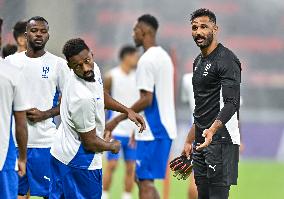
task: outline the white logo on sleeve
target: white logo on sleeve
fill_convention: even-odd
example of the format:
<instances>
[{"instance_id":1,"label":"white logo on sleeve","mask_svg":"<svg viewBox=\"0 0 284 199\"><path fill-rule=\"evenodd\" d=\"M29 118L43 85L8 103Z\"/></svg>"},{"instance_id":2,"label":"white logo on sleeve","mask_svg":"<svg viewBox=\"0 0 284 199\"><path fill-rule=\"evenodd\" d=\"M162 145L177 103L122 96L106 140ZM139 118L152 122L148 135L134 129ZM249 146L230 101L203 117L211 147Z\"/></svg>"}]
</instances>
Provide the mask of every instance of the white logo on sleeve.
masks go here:
<instances>
[{"instance_id":1,"label":"white logo on sleeve","mask_svg":"<svg viewBox=\"0 0 284 199\"><path fill-rule=\"evenodd\" d=\"M215 173L216 170L215 169L216 165L212 166L213 165L209 165L209 168L213 169Z\"/></svg>"},{"instance_id":2,"label":"white logo on sleeve","mask_svg":"<svg viewBox=\"0 0 284 199\"><path fill-rule=\"evenodd\" d=\"M49 180L51 179L46 176L44 176L44 180L45 179L49 181L51 181Z\"/></svg>"}]
</instances>

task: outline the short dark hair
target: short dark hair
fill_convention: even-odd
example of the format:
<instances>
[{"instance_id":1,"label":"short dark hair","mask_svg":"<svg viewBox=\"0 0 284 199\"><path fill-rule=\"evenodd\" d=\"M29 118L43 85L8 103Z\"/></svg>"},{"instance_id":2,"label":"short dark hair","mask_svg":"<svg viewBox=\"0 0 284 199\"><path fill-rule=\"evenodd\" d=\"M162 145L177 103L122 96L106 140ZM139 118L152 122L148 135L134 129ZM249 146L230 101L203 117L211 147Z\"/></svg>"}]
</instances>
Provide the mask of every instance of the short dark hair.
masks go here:
<instances>
[{"instance_id":1,"label":"short dark hair","mask_svg":"<svg viewBox=\"0 0 284 199\"><path fill-rule=\"evenodd\" d=\"M27 21L19 21L14 25L13 30L13 35L15 40L17 40L18 37L24 35L24 34L26 31Z\"/></svg>"},{"instance_id":2,"label":"short dark hair","mask_svg":"<svg viewBox=\"0 0 284 199\"><path fill-rule=\"evenodd\" d=\"M32 21L42 21L46 23L48 26L48 24L47 20L43 17L39 16L36 16L32 17L26 22L29 23Z\"/></svg>"},{"instance_id":3,"label":"short dark hair","mask_svg":"<svg viewBox=\"0 0 284 199\"><path fill-rule=\"evenodd\" d=\"M3 48L2 50L2 54L3 58L4 58L17 52L17 46L13 44L6 44Z\"/></svg>"},{"instance_id":4,"label":"short dark hair","mask_svg":"<svg viewBox=\"0 0 284 199\"><path fill-rule=\"evenodd\" d=\"M78 55L81 51L85 50L85 49L89 51L89 47L86 44L83 39L79 38L74 38L76 39L71 39L69 40L64 44L62 52L63 52L64 56L65 56L67 61L69 61L69 57L70 58L73 56Z\"/></svg>"},{"instance_id":5,"label":"short dark hair","mask_svg":"<svg viewBox=\"0 0 284 199\"><path fill-rule=\"evenodd\" d=\"M153 16L149 14L145 14L143 15L138 18L138 22L143 22L150 26L151 26L156 32L159 26L159 24L156 18Z\"/></svg>"},{"instance_id":6,"label":"short dark hair","mask_svg":"<svg viewBox=\"0 0 284 199\"><path fill-rule=\"evenodd\" d=\"M122 47L119 52L119 59L122 60L126 55L135 53L136 51L137 53L137 50L134 46L130 45L126 45Z\"/></svg>"},{"instance_id":7,"label":"short dark hair","mask_svg":"<svg viewBox=\"0 0 284 199\"><path fill-rule=\"evenodd\" d=\"M195 10L191 15L190 21L192 22L194 19L199 17L206 16L208 17L210 21L216 24L216 17L214 13L208 9L204 8L200 8L200 9Z\"/></svg>"}]
</instances>

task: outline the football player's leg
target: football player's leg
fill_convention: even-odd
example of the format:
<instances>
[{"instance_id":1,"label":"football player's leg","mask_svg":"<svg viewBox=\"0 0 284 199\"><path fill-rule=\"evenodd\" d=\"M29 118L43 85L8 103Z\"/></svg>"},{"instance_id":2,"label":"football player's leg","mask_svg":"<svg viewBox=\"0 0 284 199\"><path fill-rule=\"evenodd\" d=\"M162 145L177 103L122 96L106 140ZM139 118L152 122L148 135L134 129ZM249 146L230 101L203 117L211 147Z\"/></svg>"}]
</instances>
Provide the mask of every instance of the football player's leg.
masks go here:
<instances>
[{"instance_id":1,"label":"football player's leg","mask_svg":"<svg viewBox=\"0 0 284 199\"><path fill-rule=\"evenodd\" d=\"M111 152L107 152L107 161L106 166L104 171L103 180L103 188L102 199L108 199L109 197L109 190L111 185L113 174L116 168L117 168L119 156L118 154L112 154Z\"/></svg>"},{"instance_id":2,"label":"football player's leg","mask_svg":"<svg viewBox=\"0 0 284 199\"><path fill-rule=\"evenodd\" d=\"M218 186L210 185L209 191L210 199L228 199L229 197L230 186Z\"/></svg>"},{"instance_id":3,"label":"football player's leg","mask_svg":"<svg viewBox=\"0 0 284 199\"><path fill-rule=\"evenodd\" d=\"M195 181L194 177L194 173L192 173L189 180L189 183L188 196L189 199L197 199L198 197L197 187Z\"/></svg>"},{"instance_id":4,"label":"football player's leg","mask_svg":"<svg viewBox=\"0 0 284 199\"><path fill-rule=\"evenodd\" d=\"M129 138L128 138L123 145L123 152L125 163L126 168L125 177L125 181L124 179L125 185L125 191L124 195L126 195L132 191L134 183L135 175L135 170L136 152L136 147L134 146L130 146L129 143Z\"/></svg>"},{"instance_id":5,"label":"football player's leg","mask_svg":"<svg viewBox=\"0 0 284 199\"><path fill-rule=\"evenodd\" d=\"M209 182L207 176L207 166L205 162L205 158L203 152L201 151L197 151L195 145L193 148L193 155L192 153L193 160L193 164L194 176L195 182L197 186L198 195L198 199L209 199Z\"/></svg>"},{"instance_id":6,"label":"football player's leg","mask_svg":"<svg viewBox=\"0 0 284 199\"><path fill-rule=\"evenodd\" d=\"M118 160L111 160L107 162L106 168L104 172L103 183L103 189L104 191L108 191L109 190L111 185L112 179L113 174L116 169L118 164Z\"/></svg>"},{"instance_id":7,"label":"football player's leg","mask_svg":"<svg viewBox=\"0 0 284 199\"><path fill-rule=\"evenodd\" d=\"M139 190L139 199L160 199L159 194L157 190L154 185L154 180L139 180L138 184Z\"/></svg>"}]
</instances>

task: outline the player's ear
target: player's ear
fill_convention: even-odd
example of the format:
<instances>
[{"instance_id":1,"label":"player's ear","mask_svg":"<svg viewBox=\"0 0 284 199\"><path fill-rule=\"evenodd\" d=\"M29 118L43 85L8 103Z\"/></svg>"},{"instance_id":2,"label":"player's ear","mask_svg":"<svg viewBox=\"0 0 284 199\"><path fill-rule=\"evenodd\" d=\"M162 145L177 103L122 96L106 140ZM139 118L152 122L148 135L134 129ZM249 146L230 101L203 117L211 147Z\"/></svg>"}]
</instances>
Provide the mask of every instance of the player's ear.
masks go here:
<instances>
[{"instance_id":1,"label":"player's ear","mask_svg":"<svg viewBox=\"0 0 284 199\"><path fill-rule=\"evenodd\" d=\"M218 26L215 24L213 28L214 35L215 34L217 34L218 30Z\"/></svg>"},{"instance_id":2,"label":"player's ear","mask_svg":"<svg viewBox=\"0 0 284 199\"><path fill-rule=\"evenodd\" d=\"M74 69L72 67L72 64L68 61L67 60L67 64L70 69Z\"/></svg>"},{"instance_id":3,"label":"player's ear","mask_svg":"<svg viewBox=\"0 0 284 199\"><path fill-rule=\"evenodd\" d=\"M27 40L27 32L25 32L24 35Z\"/></svg>"},{"instance_id":4,"label":"player's ear","mask_svg":"<svg viewBox=\"0 0 284 199\"><path fill-rule=\"evenodd\" d=\"M92 59L94 59L94 55L92 50L91 52L90 50Z\"/></svg>"},{"instance_id":5,"label":"player's ear","mask_svg":"<svg viewBox=\"0 0 284 199\"><path fill-rule=\"evenodd\" d=\"M47 41L48 41L50 37L50 34L48 32Z\"/></svg>"}]
</instances>

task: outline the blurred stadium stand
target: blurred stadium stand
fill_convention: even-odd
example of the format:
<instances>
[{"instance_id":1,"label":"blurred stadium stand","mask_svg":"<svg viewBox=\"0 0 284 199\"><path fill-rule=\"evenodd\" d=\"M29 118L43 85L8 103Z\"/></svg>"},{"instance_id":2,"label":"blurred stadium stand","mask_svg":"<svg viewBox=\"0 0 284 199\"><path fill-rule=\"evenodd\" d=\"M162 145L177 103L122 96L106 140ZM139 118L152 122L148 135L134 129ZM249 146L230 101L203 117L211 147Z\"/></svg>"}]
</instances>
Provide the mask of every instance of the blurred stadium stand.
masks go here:
<instances>
[{"instance_id":1,"label":"blurred stadium stand","mask_svg":"<svg viewBox=\"0 0 284 199\"><path fill-rule=\"evenodd\" d=\"M27 19L35 15L42 15L49 21L51 37L47 47L52 52L62 56L61 51L64 42L72 37L83 37L92 48L97 62L104 72L117 64L117 51L124 43L132 43L132 27L137 17L144 13L151 13L158 17L160 23L159 38L159 43L169 51L174 58L176 69L176 97L177 117L179 129L179 137L175 143L174 152L178 153L181 149L186 134L190 124L190 112L186 105L182 104L180 98L180 83L182 75L191 70L193 59L199 52L191 37L189 14L194 10L201 7L209 8L217 14L217 22L220 28L219 41L234 51L238 56L243 64L242 93L244 103L241 110L242 136L245 145L244 158L283 159L284 149L284 69L283 65L284 43L284 0L249 0L228 1L216 0L193 1L183 0L176 1L168 0L142 1L124 0L72 0L50 1L39 0L35 1L29 0L0 0L0 17L4 18L3 44L13 42L11 31L12 27L18 20Z\"/></svg>"}]
</instances>

